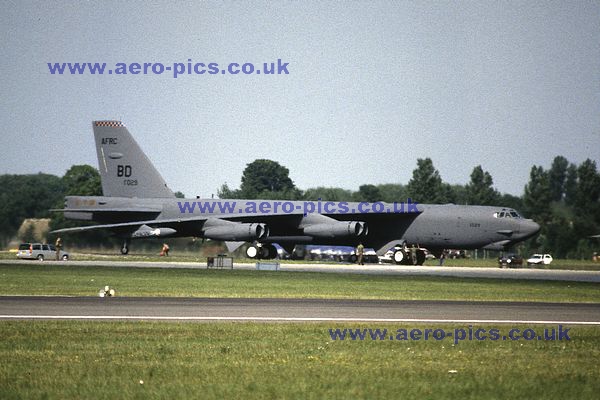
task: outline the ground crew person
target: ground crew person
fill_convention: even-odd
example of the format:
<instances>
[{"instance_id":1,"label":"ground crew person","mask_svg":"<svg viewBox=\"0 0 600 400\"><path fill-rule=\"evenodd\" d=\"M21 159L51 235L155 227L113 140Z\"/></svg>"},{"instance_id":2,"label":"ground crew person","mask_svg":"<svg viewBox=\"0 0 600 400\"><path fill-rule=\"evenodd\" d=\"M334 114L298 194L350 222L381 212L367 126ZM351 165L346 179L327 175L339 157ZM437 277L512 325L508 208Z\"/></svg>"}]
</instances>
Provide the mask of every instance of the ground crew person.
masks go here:
<instances>
[{"instance_id":1,"label":"ground crew person","mask_svg":"<svg viewBox=\"0 0 600 400\"><path fill-rule=\"evenodd\" d=\"M168 254L170 249L168 245L169 244L163 243L162 252L161 250L160 256L167 256L170 254Z\"/></svg>"},{"instance_id":2,"label":"ground crew person","mask_svg":"<svg viewBox=\"0 0 600 400\"><path fill-rule=\"evenodd\" d=\"M410 253L412 262L413 265L417 265L417 249L415 245L413 244L410 249Z\"/></svg>"},{"instance_id":3,"label":"ground crew person","mask_svg":"<svg viewBox=\"0 0 600 400\"><path fill-rule=\"evenodd\" d=\"M62 241L60 237L58 237L55 242L56 257L56 261L59 261L60 259L60 254L62 246Z\"/></svg>"},{"instance_id":4,"label":"ground crew person","mask_svg":"<svg viewBox=\"0 0 600 400\"><path fill-rule=\"evenodd\" d=\"M360 265L364 265L363 259L364 251L364 247L362 243L359 243L356 250L357 258L357 263Z\"/></svg>"},{"instance_id":5,"label":"ground crew person","mask_svg":"<svg viewBox=\"0 0 600 400\"><path fill-rule=\"evenodd\" d=\"M443 266L444 262L446 258L446 251L445 249L441 252L439 260L439 266Z\"/></svg>"}]
</instances>

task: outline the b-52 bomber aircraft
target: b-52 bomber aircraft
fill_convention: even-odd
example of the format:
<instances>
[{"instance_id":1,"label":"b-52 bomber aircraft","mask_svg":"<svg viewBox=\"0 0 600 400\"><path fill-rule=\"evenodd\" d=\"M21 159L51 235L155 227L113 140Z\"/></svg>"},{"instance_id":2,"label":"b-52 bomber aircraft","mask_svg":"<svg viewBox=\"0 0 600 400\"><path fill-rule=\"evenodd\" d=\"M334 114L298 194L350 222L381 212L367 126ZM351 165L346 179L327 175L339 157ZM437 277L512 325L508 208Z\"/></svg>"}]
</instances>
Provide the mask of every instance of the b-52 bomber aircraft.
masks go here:
<instances>
[{"instance_id":1,"label":"b-52 bomber aircraft","mask_svg":"<svg viewBox=\"0 0 600 400\"><path fill-rule=\"evenodd\" d=\"M56 210L64 213L66 218L96 222L93 225L57 230L53 233L79 232L98 229L107 229L123 240L122 253L127 255L131 239L165 237L193 237L224 241L231 252L247 242L251 243L246 250L247 257L262 259L274 258L277 254L275 242L290 253L296 245L302 244L355 246L360 243L376 250L380 256L394 248L393 260L399 264L407 261L407 246L426 248L434 254L439 254L447 248L503 250L536 234L540 228L534 221L522 218L516 210L504 207L418 204L408 199L408 203L363 203L203 199L178 199L123 124L119 121L93 121L93 126L103 192L103 196L66 196L64 209ZM420 249L417 254L418 264L422 264L426 256Z\"/></svg>"}]
</instances>

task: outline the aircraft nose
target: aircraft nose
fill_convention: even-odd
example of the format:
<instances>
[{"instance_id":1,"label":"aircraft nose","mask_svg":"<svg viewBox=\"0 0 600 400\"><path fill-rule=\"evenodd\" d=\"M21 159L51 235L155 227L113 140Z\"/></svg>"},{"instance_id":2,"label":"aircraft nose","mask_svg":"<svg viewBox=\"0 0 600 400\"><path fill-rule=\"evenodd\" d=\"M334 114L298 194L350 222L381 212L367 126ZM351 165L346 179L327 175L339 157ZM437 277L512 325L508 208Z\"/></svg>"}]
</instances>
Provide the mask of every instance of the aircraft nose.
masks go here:
<instances>
[{"instance_id":1,"label":"aircraft nose","mask_svg":"<svg viewBox=\"0 0 600 400\"><path fill-rule=\"evenodd\" d=\"M532 220L529 219L522 222L521 231L527 239L528 238L532 236L533 236L539 232L541 228L539 224Z\"/></svg>"}]
</instances>

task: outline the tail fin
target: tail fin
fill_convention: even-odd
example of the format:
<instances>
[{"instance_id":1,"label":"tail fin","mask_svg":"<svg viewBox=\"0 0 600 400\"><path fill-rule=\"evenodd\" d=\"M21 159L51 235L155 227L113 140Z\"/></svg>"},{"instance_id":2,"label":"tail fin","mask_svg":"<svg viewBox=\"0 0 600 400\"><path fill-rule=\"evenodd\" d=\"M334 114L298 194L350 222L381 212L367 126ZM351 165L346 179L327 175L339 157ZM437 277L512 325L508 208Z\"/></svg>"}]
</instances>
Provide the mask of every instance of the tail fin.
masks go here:
<instances>
[{"instance_id":1,"label":"tail fin","mask_svg":"<svg viewBox=\"0 0 600 400\"><path fill-rule=\"evenodd\" d=\"M104 196L113 197L129 197L146 198L157 197L161 198L174 197L173 193L124 125L119 121L93 121L93 128L95 139L103 192Z\"/></svg>"}]
</instances>

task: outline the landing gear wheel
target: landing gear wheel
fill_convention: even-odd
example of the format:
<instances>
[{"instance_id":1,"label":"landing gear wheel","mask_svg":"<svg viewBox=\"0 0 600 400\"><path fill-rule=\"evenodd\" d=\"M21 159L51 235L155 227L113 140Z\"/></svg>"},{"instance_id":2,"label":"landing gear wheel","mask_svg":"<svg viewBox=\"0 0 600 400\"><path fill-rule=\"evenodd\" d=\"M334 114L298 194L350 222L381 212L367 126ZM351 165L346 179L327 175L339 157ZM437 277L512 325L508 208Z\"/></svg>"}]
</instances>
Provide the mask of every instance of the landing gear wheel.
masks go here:
<instances>
[{"instance_id":1,"label":"landing gear wheel","mask_svg":"<svg viewBox=\"0 0 600 400\"><path fill-rule=\"evenodd\" d=\"M425 261L426 257L425 253L424 251L419 249L416 254L417 261L417 265L422 266Z\"/></svg>"},{"instance_id":2,"label":"landing gear wheel","mask_svg":"<svg viewBox=\"0 0 600 400\"><path fill-rule=\"evenodd\" d=\"M262 247L264 254L263 258L268 259L274 259L276 258L278 254L277 249L274 245L271 244L267 245L266 245Z\"/></svg>"},{"instance_id":3,"label":"landing gear wheel","mask_svg":"<svg viewBox=\"0 0 600 400\"><path fill-rule=\"evenodd\" d=\"M126 255L127 255L129 251L129 246L128 248L129 243L125 242L124 241L122 248L120 250L121 254Z\"/></svg>"},{"instance_id":4,"label":"landing gear wheel","mask_svg":"<svg viewBox=\"0 0 600 400\"><path fill-rule=\"evenodd\" d=\"M259 248L253 245L251 246L249 246L246 250L246 254L248 258L253 258L251 259L258 258L259 252Z\"/></svg>"},{"instance_id":5,"label":"landing gear wheel","mask_svg":"<svg viewBox=\"0 0 600 400\"><path fill-rule=\"evenodd\" d=\"M400 265L406 257L402 249L395 251L392 257L393 261L398 265Z\"/></svg>"},{"instance_id":6,"label":"landing gear wheel","mask_svg":"<svg viewBox=\"0 0 600 400\"><path fill-rule=\"evenodd\" d=\"M269 246L261 246L259 250L259 258L262 259L269 259L271 255L271 252Z\"/></svg>"}]
</instances>

